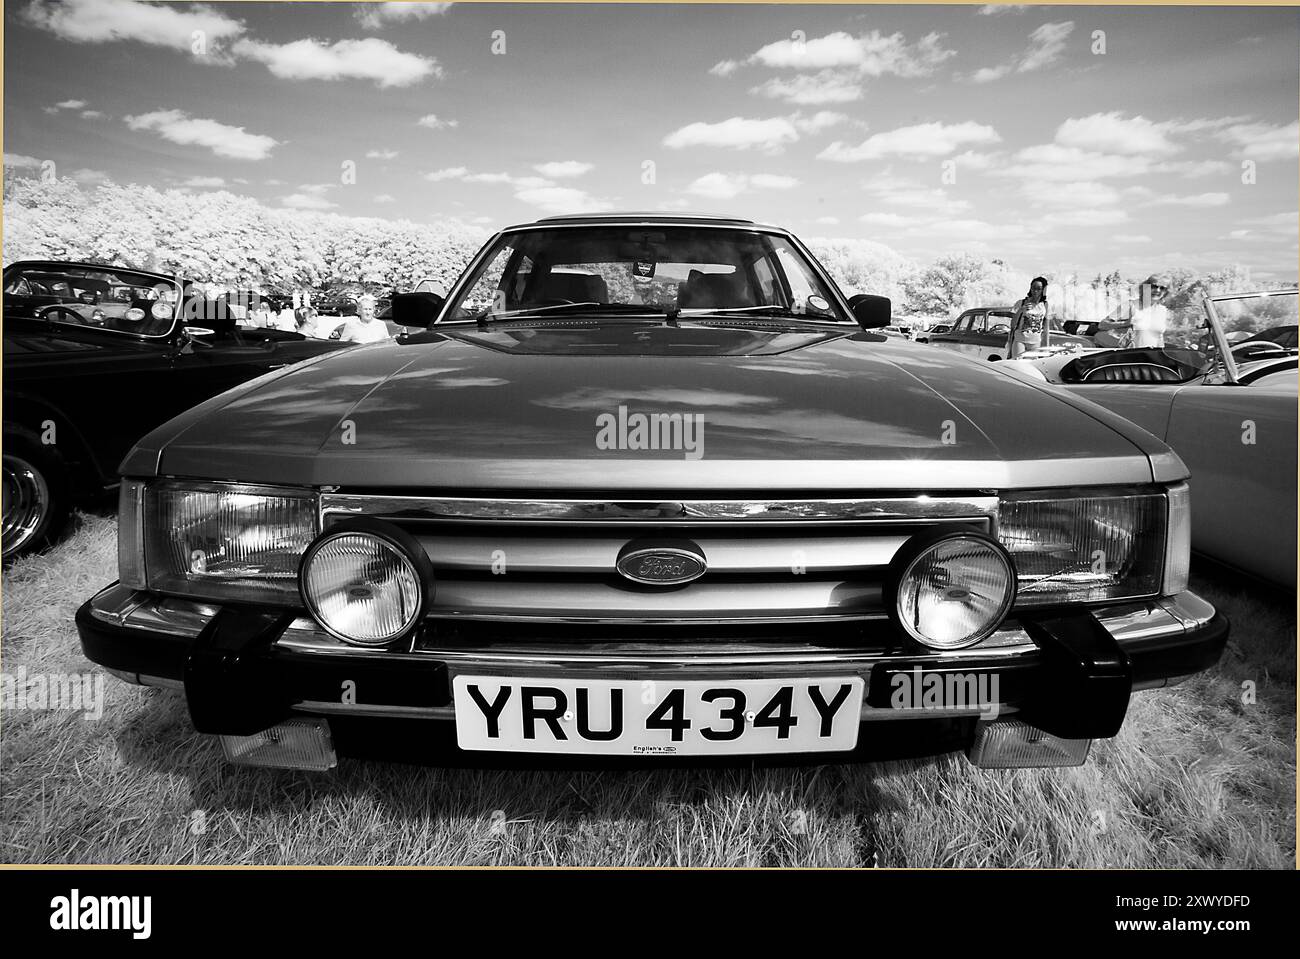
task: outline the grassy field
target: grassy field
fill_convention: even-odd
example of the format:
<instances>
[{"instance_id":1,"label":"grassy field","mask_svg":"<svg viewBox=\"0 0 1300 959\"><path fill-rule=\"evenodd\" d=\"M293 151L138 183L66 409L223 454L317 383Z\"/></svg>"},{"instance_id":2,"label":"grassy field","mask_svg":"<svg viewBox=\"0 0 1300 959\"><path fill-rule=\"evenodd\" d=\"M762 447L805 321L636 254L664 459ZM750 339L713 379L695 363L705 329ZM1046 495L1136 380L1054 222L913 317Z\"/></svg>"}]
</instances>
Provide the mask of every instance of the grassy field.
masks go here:
<instances>
[{"instance_id":1,"label":"grassy field","mask_svg":"<svg viewBox=\"0 0 1300 959\"><path fill-rule=\"evenodd\" d=\"M1120 736L1095 744L1088 764L1075 770L977 771L962 757L874 765L647 772L541 772L444 770L346 761L329 774L251 770L225 765L216 742L193 732L178 695L106 681L107 704L99 721L66 712L10 709L0 716L0 860L7 862L246 864L252 863L694 866L994 866L1294 868L1295 864L1295 600L1203 572L1192 586L1230 616L1234 636L1219 666L1179 687L1137 695ZM2 669L11 675L86 671L71 618L77 605L115 576L114 521L85 515L76 534L51 553L20 562L4 574Z\"/></svg>"}]
</instances>

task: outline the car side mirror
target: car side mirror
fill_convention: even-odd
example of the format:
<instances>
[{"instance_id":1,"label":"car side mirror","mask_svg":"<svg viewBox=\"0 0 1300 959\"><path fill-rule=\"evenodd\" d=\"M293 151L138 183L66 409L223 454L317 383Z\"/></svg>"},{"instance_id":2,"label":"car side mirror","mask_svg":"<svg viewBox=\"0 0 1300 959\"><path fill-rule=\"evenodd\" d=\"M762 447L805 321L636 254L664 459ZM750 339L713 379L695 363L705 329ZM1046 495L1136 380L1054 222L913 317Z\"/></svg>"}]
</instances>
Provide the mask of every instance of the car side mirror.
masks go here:
<instances>
[{"instance_id":1,"label":"car side mirror","mask_svg":"<svg viewBox=\"0 0 1300 959\"><path fill-rule=\"evenodd\" d=\"M432 325L445 303L445 298L434 292L394 293L391 298L391 320L399 326L427 329Z\"/></svg>"},{"instance_id":2,"label":"car side mirror","mask_svg":"<svg viewBox=\"0 0 1300 959\"><path fill-rule=\"evenodd\" d=\"M857 294L849 299L849 305L857 322L865 329L881 328L890 325L892 306L891 300L887 297L867 294Z\"/></svg>"}]
</instances>

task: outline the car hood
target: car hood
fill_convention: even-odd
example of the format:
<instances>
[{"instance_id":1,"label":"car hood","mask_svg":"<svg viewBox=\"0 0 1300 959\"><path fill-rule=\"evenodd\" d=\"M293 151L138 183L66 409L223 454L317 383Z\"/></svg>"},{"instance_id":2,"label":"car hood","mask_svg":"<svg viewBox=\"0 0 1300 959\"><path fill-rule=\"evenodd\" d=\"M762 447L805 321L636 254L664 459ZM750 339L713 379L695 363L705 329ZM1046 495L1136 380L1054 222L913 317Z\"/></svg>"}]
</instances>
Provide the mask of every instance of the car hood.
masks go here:
<instances>
[{"instance_id":1,"label":"car hood","mask_svg":"<svg viewBox=\"0 0 1300 959\"><path fill-rule=\"evenodd\" d=\"M1142 482L1180 478L1186 471L1155 437L1086 401L929 348L837 329L759 324L744 328L626 324L569 324L426 333L407 343L388 342L331 354L245 384L186 413L145 437L122 465L124 476L166 475L250 482L393 490L564 489L578 491L985 489ZM681 416L676 433L664 433L666 449L652 448L636 414Z\"/></svg>"}]
</instances>

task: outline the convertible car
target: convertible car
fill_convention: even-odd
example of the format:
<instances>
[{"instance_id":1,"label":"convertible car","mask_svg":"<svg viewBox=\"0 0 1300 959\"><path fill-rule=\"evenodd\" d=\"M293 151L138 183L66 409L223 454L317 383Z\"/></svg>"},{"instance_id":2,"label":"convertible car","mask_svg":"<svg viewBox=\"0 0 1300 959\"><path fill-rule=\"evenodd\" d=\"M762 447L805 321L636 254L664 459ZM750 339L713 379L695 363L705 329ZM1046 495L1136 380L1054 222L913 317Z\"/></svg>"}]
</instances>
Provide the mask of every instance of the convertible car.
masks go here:
<instances>
[{"instance_id":1,"label":"convertible car","mask_svg":"<svg viewBox=\"0 0 1300 959\"><path fill-rule=\"evenodd\" d=\"M890 301L865 294L846 299L803 244L786 230L742 220L645 214L558 217L506 229L490 240L445 297L423 292L393 298L395 313L427 307L423 332L326 356L250 382L169 422L139 441L122 464L118 579L83 604L76 618L85 655L126 681L182 690L196 730L219 736L234 762L327 769L341 753L460 762L522 761L703 762L759 755L816 761L964 751L979 766L1079 765L1093 740L1119 731L1132 694L1210 667L1227 638L1225 618L1188 590L1188 471L1166 445L1122 418L1061 392L874 332L890 323Z\"/></svg>"},{"instance_id":2,"label":"convertible car","mask_svg":"<svg viewBox=\"0 0 1300 959\"><path fill-rule=\"evenodd\" d=\"M134 441L169 418L231 387L303 359L340 348L340 344L306 340L293 332L239 330L223 302L188 299L170 276L88 263L23 261L8 266L3 273L3 551L5 561L49 543L60 533L71 506L117 484L117 466Z\"/></svg>"},{"instance_id":3,"label":"convertible car","mask_svg":"<svg viewBox=\"0 0 1300 959\"><path fill-rule=\"evenodd\" d=\"M1296 588L1297 466L1297 356L1284 349L1244 354L1229 345L1226 331L1295 329L1297 293L1296 289L1206 297L1202 303L1203 321L1171 324L1164 348L1032 353L1024 359L998 365L1003 371L1056 385L1120 414L1167 442L1189 467L1192 479L1193 548L1209 557L1292 590Z\"/></svg>"},{"instance_id":4,"label":"convertible car","mask_svg":"<svg viewBox=\"0 0 1300 959\"><path fill-rule=\"evenodd\" d=\"M929 334L928 341L930 345L959 353L976 359L997 361L1006 357L1011 323L1015 314L1011 306L977 307L962 313L947 332ZM1063 346L1081 349L1093 346L1093 342L1088 337L1065 332L1052 320L1052 328L1049 334L1050 343L1054 346Z\"/></svg>"}]
</instances>

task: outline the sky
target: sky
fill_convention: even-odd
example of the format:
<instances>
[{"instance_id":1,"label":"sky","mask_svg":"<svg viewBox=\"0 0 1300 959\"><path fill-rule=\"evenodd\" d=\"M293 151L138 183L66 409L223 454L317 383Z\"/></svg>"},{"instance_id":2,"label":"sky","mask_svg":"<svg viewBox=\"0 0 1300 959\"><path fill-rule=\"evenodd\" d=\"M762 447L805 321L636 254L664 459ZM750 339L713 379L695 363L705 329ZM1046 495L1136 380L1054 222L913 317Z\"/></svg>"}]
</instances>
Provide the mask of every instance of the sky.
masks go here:
<instances>
[{"instance_id":1,"label":"sky","mask_svg":"<svg viewBox=\"0 0 1300 959\"><path fill-rule=\"evenodd\" d=\"M7 174L35 173L49 160L61 175L200 191L223 189L278 207L429 222L453 217L487 230L552 214L614 209L718 212L786 226L804 238L873 240L920 261L963 250L1029 270L1064 264L1083 273L1239 266L1268 281L1297 278L1300 10L1282 8L870 5L567 5L444 3L143 3L136 0L6 0L4 11L4 155Z\"/></svg>"}]
</instances>

